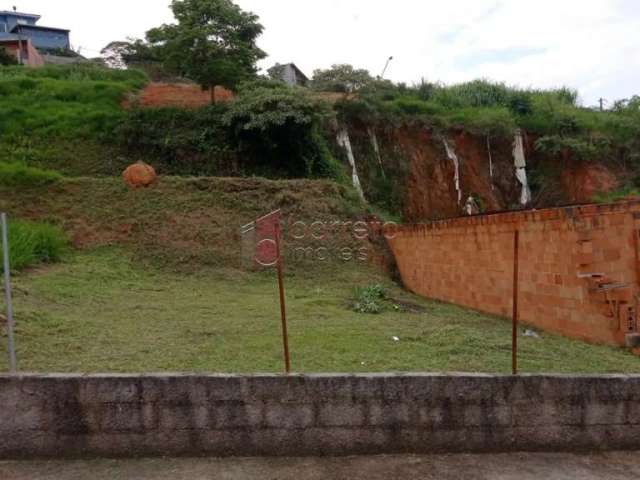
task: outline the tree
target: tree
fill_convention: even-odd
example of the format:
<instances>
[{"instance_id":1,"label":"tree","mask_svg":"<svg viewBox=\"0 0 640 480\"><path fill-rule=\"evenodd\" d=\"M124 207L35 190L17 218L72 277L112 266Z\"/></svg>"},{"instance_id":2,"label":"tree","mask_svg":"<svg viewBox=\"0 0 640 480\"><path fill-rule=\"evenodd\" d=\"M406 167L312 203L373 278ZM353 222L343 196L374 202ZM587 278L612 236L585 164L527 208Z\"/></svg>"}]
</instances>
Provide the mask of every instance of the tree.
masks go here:
<instances>
[{"instance_id":1,"label":"tree","mask_svg":"<svg viewBox=\"0 0 640 480\"><path fill-rule=\"evenodd\" d=\"M146 37L150 48L168 70L196 81L205 89L212 89L217 85L233 88L243 81L255 77L257 71L255 63L267 55L255 45L257 38L261 35L263 28L255 14L243 11L230 0L173 0L170 5L178 24L163 25L148 31Z\"/></svg>"},{"instance_id":2,"label":"tree","mask_svg":"<svg viewBox=\"0 0 640 480\"><path fill-rule=\"evenodd\" d=\"M104 62L109 68L111 68L123 70L127 68L127 63L124 58L131 52L132 45L130 42L120 41L112 41L100 51Z\"/></svg>"},{"instance_id":3,"label":"tree","mask_svg":"<svg viewBox=\"0 0 640 480\"><path fill-rule=\"evenodd\" d=\"M273 66L267 70L267 74L270 79L272 80L279 81L283 81L283 77L284 73L285 65L281 65L280 63L275 63L277 64Z\"/></svg>"},{"instance_id":4,"label":"tree","mask_svg":"<svg viewBox=\"0 0 640 480\"><path fill-rule=\"evenodd\" d=\"M330 69L324 70L315 70L313 79L311 83L311 87L316 90L346 93L353 93L373 82L375 80L366 69L356 69L352 66L347 64L333 65Z\"/></svg>"}]
</instances>

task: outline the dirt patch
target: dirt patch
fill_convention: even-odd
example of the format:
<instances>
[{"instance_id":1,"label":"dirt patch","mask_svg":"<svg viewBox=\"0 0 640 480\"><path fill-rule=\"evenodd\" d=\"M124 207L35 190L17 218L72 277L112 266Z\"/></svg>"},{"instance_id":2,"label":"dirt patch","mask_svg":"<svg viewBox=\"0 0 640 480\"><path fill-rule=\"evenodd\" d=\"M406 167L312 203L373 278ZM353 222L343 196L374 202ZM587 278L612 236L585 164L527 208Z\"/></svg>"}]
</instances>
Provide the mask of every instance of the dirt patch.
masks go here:
<instances>
[{"instance_id":1,"label":"dirt patch","mask_svg":"<svg viewBox=\"0 0 640 480\"><path fill-rule=\"evenodd\" d=\"M404 208L404 216L407 220L416 221L434 218L458 216L462 210L457 201L457 194L454 183L455 169L442 150L437 147L431 133L426 130L415 132L400 129L395 136L399 147L410 159L410 173L407 182L407 190Z\"/></svg>"},{"instance_id":2,"label":"dirt patch","mask_svg":"<svg viewBox=\"0 0 640 480\"><path fill-rule=\"evenodd\" d=\"M125 106L129 106L134 103L144 107L166 107L197 108L206 106L212 103L212 96L210 90L204 90L199 86L194 84L180 83L150 83L140 94L137 98L129 101ZM228 102L234 98L233 92L217 85L214 90L213 98L214 102Z\"/></svg>"},{"instance_id":3,"label":"dirt patch","mask_svg":"<svg viewBox=\"0 0 640 480\"><path fill-rule=\"evenodd\" d=\"M601 164L594 164L572 165L570 161L570 165L562 171L561 178L562 189L566 191L571 203L588 203L592 202L597 194L606 193L613 191L620 185L616 175L612 170Z\"/></svg>"},{"instance_id":4,"label":"dirt patch","mask_svg":"<svg viewBox=\"0 0 640 480\"><path fill-rule=\"evenodd\" d=\"M462 132L449 133L449 137L459 161L460 188L462 200L458 203L458 194L455 184L455 166L447 156L441 137L425 129L401 129L396 132L395 139L398 146L410 160L410 171L407 181L407 189L403 216L410 222L418 222L432 219L462 216L465 200L470 196L478 200L484 211L497 211L506 209L516 204L519 194L515 177L511 150L508 141L493 140L488 146L485 138Z\"/></svg>"}]
</instances>

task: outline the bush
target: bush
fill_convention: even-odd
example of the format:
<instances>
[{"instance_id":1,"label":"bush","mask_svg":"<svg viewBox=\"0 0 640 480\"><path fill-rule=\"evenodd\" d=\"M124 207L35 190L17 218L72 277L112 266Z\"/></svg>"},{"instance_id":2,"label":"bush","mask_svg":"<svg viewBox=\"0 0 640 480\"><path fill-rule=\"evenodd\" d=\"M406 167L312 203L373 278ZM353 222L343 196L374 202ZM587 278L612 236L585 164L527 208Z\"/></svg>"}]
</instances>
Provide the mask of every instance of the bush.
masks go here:
<instances>
[{"instance_id":1,"label":"bush","mask_svg":"<svg viewBox=\"0 0 640 480\"><path fill-rule=\"evenodd\" d=\"M67 238L61 228L49 224L17 220L10 220L9 225L9 246L11 271L17 271L39 263L51 263L59 261L68 244ZM0 243L0 259L3 254L1 241ZM3 270L2 264L0 270Z\"/></svg>"},{"instance_id":2,"label":"bush","mask_svg":"<svg viewBox=\"0 0 640 480\"><path fill-rule=\"evenodd\" d=\"M384 302L386 298L384 287L380 285L370 285L366 287L356 289L355 296L355 300L353 304L353 310L358 313L369 314L381 314L384 310Z\"/></svg>"},{"instance_id":3,"label":"bush","mask_svg":"<svg viewBox=\"0 0 640 480\"><path fill-rule=\"evenodd\" d=\"M331 154L324 138L320 133L323 119L330 113L327 105L316 100L304 89L288 87L280 82L268 81L259 81L245 84L240 88L238 98L230 104L229 110L224 117L225 125L229 127L234 146L241 156L251 159L253 167L260 171L287 177L335 177L340 175L340 167Z\"/></svg>"},{"instance_id":4,"label":"bush","mask_svg":"<svg viewBox=\"0 0 640 480\"><path fill-rule=\"evenodd\" d=\"M9 186L38 186L47 185L58 181L62 179L62 175L57 172L28 166L22 163L8 163L0 162L0 185Z\"/></svg>"},{"instance_id":5,"label":"bush","mask_svg":"<svg viewBox=\"0 0 640 480\"><path fill-rule=\"evenodd\" d=\"M231 146L227 127L223 125L222 118L228 108L225 104L215 104L194 110L174 108L134 109L126 113L118 129L117 137L120 144L125 147L129 155L138 156L159 167L164 173L188 175L237 175L233 161L235 154Z\"/></svg>"}]
</instances>

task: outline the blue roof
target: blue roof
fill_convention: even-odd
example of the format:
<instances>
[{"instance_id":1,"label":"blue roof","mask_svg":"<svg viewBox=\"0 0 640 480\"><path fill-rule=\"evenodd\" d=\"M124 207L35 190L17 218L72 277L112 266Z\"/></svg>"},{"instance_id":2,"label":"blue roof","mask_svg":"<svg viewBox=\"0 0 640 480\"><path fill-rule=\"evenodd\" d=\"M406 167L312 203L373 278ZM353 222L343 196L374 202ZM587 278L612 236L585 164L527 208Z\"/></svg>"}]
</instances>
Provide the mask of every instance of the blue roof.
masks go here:
<instances>
[{"instance_id":1,"label":"blue roof","mask_svg":"<svg viewBox=\"0 0 640 480\"><path fill-rule=\"evenodd\" d=\"M5 15L9 16L28 17L34 18L36 19L40 19L41 17L40 15L24 13L12 11L0 11L0 15L5 16Z\"/></svg>"},{"instance_id":2,"label":"blue roof","mask_svg":"<svg viewBox=\"0 0 640 480\"><path fill-rule=\"evenodd\" d=\"M19 31L24 29L26 30L30 29L41 30L55 31L64 32L68 33L71 30L52 27L49 27L37 25L26 25L18 24L10 31L13 32Z\"/></svg>"}]
</instances>

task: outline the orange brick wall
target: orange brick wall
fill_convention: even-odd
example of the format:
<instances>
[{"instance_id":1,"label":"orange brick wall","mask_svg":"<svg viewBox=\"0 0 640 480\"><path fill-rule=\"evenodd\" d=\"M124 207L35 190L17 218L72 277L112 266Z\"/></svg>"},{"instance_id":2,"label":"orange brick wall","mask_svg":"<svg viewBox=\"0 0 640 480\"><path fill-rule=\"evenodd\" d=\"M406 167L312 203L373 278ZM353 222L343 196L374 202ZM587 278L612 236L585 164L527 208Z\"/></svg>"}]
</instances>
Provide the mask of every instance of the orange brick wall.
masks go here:
<instances>
[{"instance_id":1,"label":"orange brick wall","mask_svg":"<svg viewBox=\"0 0 640 480\"><path fill-rule=\"evenodd\" d=\"M640 201L603 205L596 205L499 214L439 221L428 224L401 227L396 236L389 241L405 285L411 290L424 296L458 304L501 316L511 316L513 283L514 233L517 228L520 232L519 315L524 323L569 336L594 342L624 345L626 333L636 332L636 297L638 290L638 273L637 232L640 228ZM584 277L596 273L606 276Z\"/></svg>"}]
</instances>

